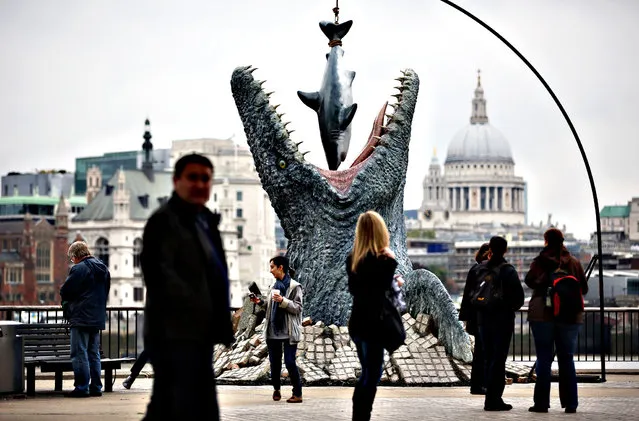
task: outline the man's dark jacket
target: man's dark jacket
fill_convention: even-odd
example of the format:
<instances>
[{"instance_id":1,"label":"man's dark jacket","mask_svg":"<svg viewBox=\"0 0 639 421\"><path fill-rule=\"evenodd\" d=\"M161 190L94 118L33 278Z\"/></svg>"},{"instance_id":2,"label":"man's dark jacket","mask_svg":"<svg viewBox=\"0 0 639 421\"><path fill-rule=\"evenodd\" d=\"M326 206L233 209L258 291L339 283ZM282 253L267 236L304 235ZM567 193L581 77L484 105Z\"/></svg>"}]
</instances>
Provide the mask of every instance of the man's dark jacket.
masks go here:
<instances>
[{"instance_id":1,"label":"man's dark jacket","mask_svg":"<svg viewBox=\"0 0 639 421\"><path fill-rule=\"evenodd\" d=\"M229 287L226 276L222 276L212 263L196 227L197 209L174 194L171 199L152 215L145 226L141 262L144 280L147 289L144 332L145 346L162 346L165 342L214 343L230 344L233 340L230 310ZM209 235L225 270L227 266L218 226L221 217L204 207L203 211L209 226Z\"/></svg>"},{"instance_id":2,"label":"man's dark jacket","mask_svg":"<svg viewBox=\"0 0 639 421\"><path fill-rule=\"evenodd\" d=\"M62 301L68 302L69 314L69 322L72 327L83 327L105 329L106 305L109 294L111 280L109 270L103 262L93 256L89 256L73 266L70 271L65 283L61 286L60 293Z\"/></svg>"}]
</instances>

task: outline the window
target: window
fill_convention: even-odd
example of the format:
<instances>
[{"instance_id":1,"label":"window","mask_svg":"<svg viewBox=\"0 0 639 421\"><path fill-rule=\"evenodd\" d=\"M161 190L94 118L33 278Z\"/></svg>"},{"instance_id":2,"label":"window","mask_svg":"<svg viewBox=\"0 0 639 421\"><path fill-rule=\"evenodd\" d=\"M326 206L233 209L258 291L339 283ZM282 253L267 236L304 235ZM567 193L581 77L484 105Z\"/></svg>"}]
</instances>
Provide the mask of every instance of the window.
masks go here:
<instances>
[{"instance_id":1,"label":"window","mask_svg":"<svg viewBox=\"0 0 639 421\"><path fill-rule=\"evenodd\" d=\"M141 262L140 258L142 249L142 241L139 237L134 240L133 249L133 264L134 270L142 268L141 267Z\"/></svg>"},{"instance_id":2,"label":"window","mask_svg":"<svg viewBox=\"0 0 639 421\"><path fill-rule=\"evenodd\" d=\"M8 185L6 184L5 183L4 188L3 196L8 196Z\"/></svg>"},{"instance_id":3,"label":"window","mask_svg":"<svg viewBox=\"0 0 639 421\"><path fill-rule=\"evenodd\" d=\"M637 221L637 232L639 232L639 221Z\"/></svg>"},{"instance_id":4,"label":"window","mask_svg":"<svg viewBox=\"0 0 639 421\"><path fill-rule=\"evenodd\" d=\"M9 284L21 284L22 282L22 268L18 267L10 267L5 270L6 274L6 283Z\"/></svg>"},{"instance_id":5,"label":"window","mask_svg":"<svg viewBox=\"0 0 639 421\"><path fill-rule=\"evenodd\" d=\"M241 208L237 208L236 211L236 218L243 218L243 209Z\"/></svg>"},{"instance_id":6,"label":"window","mask_svg":"<svg viewBox=\"0 0 639 421\"><path fill-rule=\"evenodd\" d=\"M109 241L101 236L96 242L96 248L95 246L96 253L96 257L100 259L108 268L109 264Z\"/></svg>"},{"instance_id":7,"label":"window","mask_svg":"<svg viewBox=\"0 0 639 421\"><path fill-rule=\"evenodd\" d=\"M134 291L133 289L134 295L134 301L137 302L142 302L144 298L144 291L142 287L134 287Z\"/></svg>"},{"instance_id":8,"label":"window","mask_svg":"<svg viewBox=\"0 0 639 421\"><path fill-rule=\"evenodd\" d=\"M243 226L239 225L238 227L237 225L238 239L242 239L243 237Z\"/></svg>"},{"instance_id":9,"label":"window","mask_svg":"<svg viewBox=\"0 0 639 421\"><path fill-rule=\"evenodd\" d=\"M36 249L36 283L47 283L51 282L51 246L50 242L38 242Z\"/></svg>"},{"instance_id":10,"label":"window","mask_svg":"<svg viewBox=\"0 0 639 421\"><path fill-rule=\"evenodd\" d=\"M236 194L236 200L238 201L242 201L243 199L243 192L241 191L237 191Z\"/></svg>"},{"instance_id":11,"label":"window","mask_svg":"<svg viewBox=\"0 0 639 421\"><path fill-rule=\"evenodd\" d=\"M217 193L214 193L213 197L213 201L216 202L217 200Z\"/></svg>"}]
</instances>

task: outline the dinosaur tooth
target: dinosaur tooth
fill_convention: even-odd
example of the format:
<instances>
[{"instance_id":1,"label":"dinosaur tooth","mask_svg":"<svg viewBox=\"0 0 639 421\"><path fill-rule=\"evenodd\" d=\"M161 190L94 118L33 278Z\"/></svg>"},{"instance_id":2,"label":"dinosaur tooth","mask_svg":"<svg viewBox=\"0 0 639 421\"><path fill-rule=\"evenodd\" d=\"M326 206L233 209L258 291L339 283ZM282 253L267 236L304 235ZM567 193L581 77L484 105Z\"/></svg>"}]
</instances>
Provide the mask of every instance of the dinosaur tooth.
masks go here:
<instances>
[{"instance_id":1,"label":"dinosaur tooth","mask_svg":"<svg viewBox=\"0 0 639 421\"><path fill-rule=\"evenodd\" d=\"M377 140L380 141L381 141L382 137L378 136L372 136L372 138Z\"/></svg>"}]
</instances>

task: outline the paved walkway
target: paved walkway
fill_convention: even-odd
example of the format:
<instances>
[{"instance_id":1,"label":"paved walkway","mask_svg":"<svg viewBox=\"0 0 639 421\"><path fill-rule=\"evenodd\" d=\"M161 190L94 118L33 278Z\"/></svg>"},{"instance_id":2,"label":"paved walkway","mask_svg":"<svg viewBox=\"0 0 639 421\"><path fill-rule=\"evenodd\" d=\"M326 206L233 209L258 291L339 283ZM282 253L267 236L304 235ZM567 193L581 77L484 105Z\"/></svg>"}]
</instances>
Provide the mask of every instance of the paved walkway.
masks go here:
<instances>
[{"instance_id":1,"label":"paved walkway","mask_svg":"<svg viewBox=\"0 0 639 421\"><path fill-rule=\"evenodd\" d=\"M515 384L506 387L505 400L515 406L509 413L487 413L482 410L483 397L469 395L467 387L383 387L379 390L374 408L373 420L425 420L454 419L458 420L485 419L497 420L504 419L549 420L559 416L577 420L624 420L637 419L639 412L639 376L608 375L608 382L601 384L580 384L580 411L574 415L564 414L560 408L557 393L557 384L553 382L553 394L550 412L546 414L532 414L526 411L532 402L531 398L534 384ZM39 393L35 398L21 399L8 398L0 399L0 421L54 421L139 420L143 417L153 380L142 378L136 382L131 390L122 389L119 378L113 393L105 394L102 398L69 399L54 393ZM219 386L218 392L223 420L277 420L281 419L326 420L350 420L352 387L309 387L304 389L304 404L288 404L283 400L275 403L271 399L271 388L266 386ZM39 380L36 384L37 390L53 390L53 381ZM72 380L64 380L64 387L69 391L72 387Z\"/></svg>"}]
</instances>

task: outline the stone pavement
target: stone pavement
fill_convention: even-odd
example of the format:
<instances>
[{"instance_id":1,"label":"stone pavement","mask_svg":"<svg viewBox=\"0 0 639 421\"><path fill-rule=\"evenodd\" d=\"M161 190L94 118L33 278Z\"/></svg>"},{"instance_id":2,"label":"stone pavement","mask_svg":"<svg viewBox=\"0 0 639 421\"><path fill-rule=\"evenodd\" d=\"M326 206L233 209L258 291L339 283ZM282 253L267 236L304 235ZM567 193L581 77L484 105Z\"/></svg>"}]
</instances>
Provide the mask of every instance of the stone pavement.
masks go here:
<instances>
[{"instance_id":1,"label":"stone pavement","mask_svg":"<svg viewBox=\"0 0 639 421\"><path fill-rule=\"evenodd\" d=\"M514 405L514 409L506 413L487 413L482 410L483 397L469 395L467 387L381 387L378 392L372 419L397 421L453 419L459 420L482 419L498 420L503 419L549 420L555 417L566 417L577 420L629 420L639 418L639 376L609 375L606 384L586 383L580 384L580 407L576 415L564 414L558 405L557 384L553 382L551 408L549 414L532 414L526 411L532 402L533 384L515 384L506 387L505 400ZM139 420L143 417L152 384L152 379L139 378L131 390L122 389L120 378L115 385L113 393L105 394L102 398L68 399L54 393L38 393L35 398L17 399L8 397L0 398L0 421L55 421ZM304 404L288 404L283 400L277 403L271 400L271 388L267 386L218 386L218 394L221 405L222 420L228 421L296 419L313 420L350 420L352 387L308 387L304 389ZM38 391L53 390L53 381L40 380L35 384ZM72 380L64 380L64 387L68 390L72 388ZM284 387L284 398L288 393L288 387Z\"/></svg>"}]
</instances>

